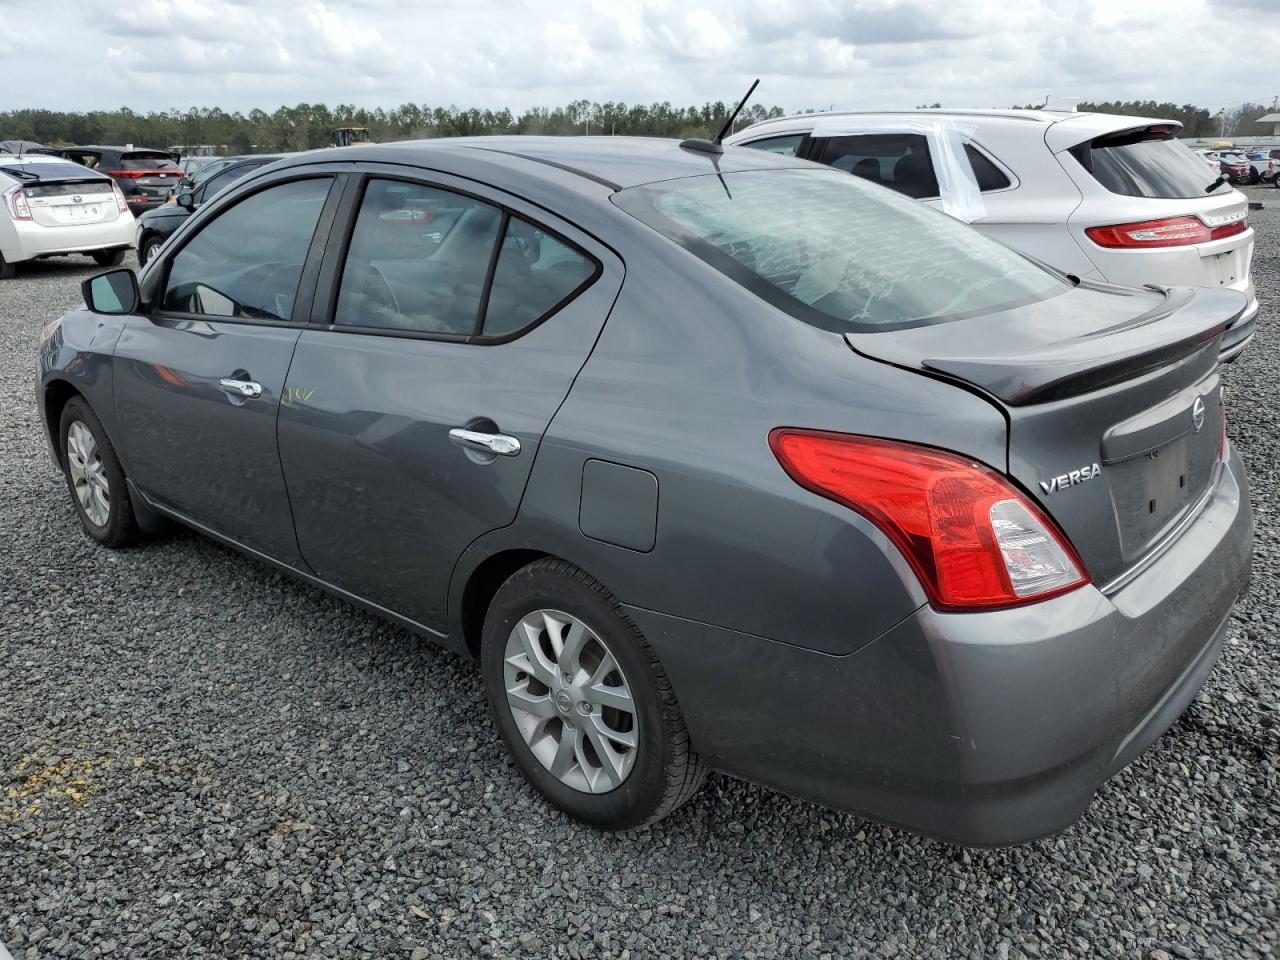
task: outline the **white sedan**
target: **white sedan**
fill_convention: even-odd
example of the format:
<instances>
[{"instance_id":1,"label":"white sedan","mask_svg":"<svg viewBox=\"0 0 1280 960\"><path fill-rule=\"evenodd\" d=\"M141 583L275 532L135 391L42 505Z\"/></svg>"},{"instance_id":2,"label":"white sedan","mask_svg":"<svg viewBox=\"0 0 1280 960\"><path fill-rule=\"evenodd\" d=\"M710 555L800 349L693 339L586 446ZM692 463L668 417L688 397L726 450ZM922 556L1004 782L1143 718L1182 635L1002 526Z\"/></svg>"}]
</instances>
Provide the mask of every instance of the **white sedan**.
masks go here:
<instances>
[{"instance_id":1,"label":"white sedan","mask_svg":"<svg viewBox=\"0 0 1280 960\"><path fill-rule=\"evenodd\" d=\"M0 279L12 277L18 263L52 255L88 254L101 266L119 265L133 242L135 220L118 185L109 177L59 157L42 154L17 155L0 153Z\"/></svg>"}]
</instances>

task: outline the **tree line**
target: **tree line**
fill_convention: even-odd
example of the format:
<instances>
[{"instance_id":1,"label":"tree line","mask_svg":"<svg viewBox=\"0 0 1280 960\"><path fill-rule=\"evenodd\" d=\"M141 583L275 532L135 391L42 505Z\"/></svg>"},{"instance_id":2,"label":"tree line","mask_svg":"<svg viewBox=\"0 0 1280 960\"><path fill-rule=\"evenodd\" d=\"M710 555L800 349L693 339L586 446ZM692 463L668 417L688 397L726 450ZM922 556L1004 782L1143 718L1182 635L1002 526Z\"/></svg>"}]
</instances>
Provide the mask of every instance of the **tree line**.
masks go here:
<instances>
[{"instance_id":1,"label":"tree line","mask_svg":"<svg viewBox=\"0 0 1280 960\"><path fill-rule=\"evenodd\" d=\"M630 105L619 102L594 103L583 99L556 108L533 108L517 114L507 109L498 110L406 104L389 109L303 103L267 111L228 112L216 107L138 113L126 107L109 111L74 112L28 109L0 112L0 139L27 139L53 146L99 143L165 148L210 145L224 153L277 152L313 149L331 145L335 128L348 126L367 127L373 141L498 134L584 134L676 137L711 136L721 127L732 106L720 101L679 108L668 102ZM1080 103L1079 110L1181 120L1185 136L1202 137L1265 135L1272 131L1254 121L1271 109L1252 102L1215 113L1196 105L1149 101ZM737 127L784 115L782 107L755 105L747 106L737 120Z\"/></svg>"}]
</instances>

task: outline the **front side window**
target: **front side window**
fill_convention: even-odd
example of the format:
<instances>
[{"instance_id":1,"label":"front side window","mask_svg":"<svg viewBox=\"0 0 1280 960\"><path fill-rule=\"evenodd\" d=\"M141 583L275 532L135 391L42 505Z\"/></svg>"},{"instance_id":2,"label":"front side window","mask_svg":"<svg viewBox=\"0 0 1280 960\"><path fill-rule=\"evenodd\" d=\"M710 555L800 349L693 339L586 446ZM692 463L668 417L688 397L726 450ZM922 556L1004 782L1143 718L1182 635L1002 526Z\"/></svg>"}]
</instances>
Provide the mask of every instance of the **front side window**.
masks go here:
<instances>
[{"instance_id":1,"label":"front side window","mask_svg":"<svg viewBox=\"0 0 1280 960\"><path fill-rule=\"evenodd\" d=\"M303 267L331 182L327 177L285 183L257 192L219 213L173 257L162 300L163 310L214 317L278 320L290 319Z\"/></svg>"},{"instance_id":2,"label":"front side window","mask_svg":"<svg viewBox=\"0 0 1280 960\"><path fill-rule=\"evenodd\" d=\"M873 189L857 178L825 170L779 169L693 177L626 189L612 196L616 204L765 300L805 322L837 332L873 332L940 323L1035 302L1070 289L1070 283L939 211L887 191Z\"/></svg>"},{"instance_id":3,"label":"front side window","mask_svg":"<svg viewBox=\"0 0 1280 960\"><path fill-rule=\"evenodd\" d=\"M742 145L750 148L792 157L796 156L805 138L804 134L791 135L768 138L750 142Z\"/></svg>"},{"instance_id":4,"label":"front side window","mask_svg":"<svg viewBox=\"0 0 1280 960\"><path fill-rule=\"evenodd\" d=\"M341 325L438 334L475 335L487 278L502 219L500 208L453 192L414 183L373 179L368 183L359 212L343 272L333 323Z\"/></svg>"},{"instance_id":5,"label":"front side window","mask_svg":"<svg viewBox=\"0 0 1280 960\"><path fill-rule=\"evenodd\" d=\"M920 134L888 133L884 134L861 134L826 138L821 141L820 162L916 199L936 198L940 195L926 136Z\"/></svg>"}]
</instances>

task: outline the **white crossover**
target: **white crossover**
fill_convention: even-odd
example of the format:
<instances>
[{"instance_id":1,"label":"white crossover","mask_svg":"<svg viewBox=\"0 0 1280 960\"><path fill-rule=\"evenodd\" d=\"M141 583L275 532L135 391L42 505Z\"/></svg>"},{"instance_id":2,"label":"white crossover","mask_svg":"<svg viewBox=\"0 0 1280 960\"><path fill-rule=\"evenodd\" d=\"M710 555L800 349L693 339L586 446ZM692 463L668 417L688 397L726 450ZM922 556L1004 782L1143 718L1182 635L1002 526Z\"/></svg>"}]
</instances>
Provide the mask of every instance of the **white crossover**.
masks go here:
<instances>
[{"instance_id":1,"label":"white crossover","mask_svg":"<svg viewBox=\"0 0 1280 960\"><path fill-rule=\"evenodd\" d=\"M119 265L133 241L135 220L118 185L109 177L62 158L45 154L0 154L0 278L12 277L17 263L44 257L71 254L87 254L102 266Z\"/></svg>"},{"instance_id":2,"label":"white crossover","mask_svg":"<svg viewBox=\"0 0 1280 960\"><path fill-rule=\"evenodd\" d=\"M730 137L724 142L798 156L840 168L939 208L1012 247L1067 274L1084 279L1133 286L1226 286L1248 294L1249 307L1223 338L1223 359L1232 359L1242 351L1256 328L1258 307L1250 272L1255 243L1246 199L1176 138L1182 125L1175 121L1062 110L920 110L897 113L842 113L812 114L760 122Z\"/></svg>"}]
</instances>

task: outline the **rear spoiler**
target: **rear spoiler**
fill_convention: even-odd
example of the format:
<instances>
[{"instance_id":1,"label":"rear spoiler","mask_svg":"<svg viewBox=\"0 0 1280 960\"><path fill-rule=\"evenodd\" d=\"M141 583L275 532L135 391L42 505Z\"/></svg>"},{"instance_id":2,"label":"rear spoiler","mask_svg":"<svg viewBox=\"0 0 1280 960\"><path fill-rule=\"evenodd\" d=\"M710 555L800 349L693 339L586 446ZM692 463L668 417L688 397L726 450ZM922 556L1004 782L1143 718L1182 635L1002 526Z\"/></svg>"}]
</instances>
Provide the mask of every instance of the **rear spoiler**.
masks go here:
<instances>
[{"instance_id":1,"label":"rear spoiler","mask_svg":"<svg viewBox=\"0 0 1280 960\"><path fill-rule=\"evenodd\" d=\"M1147 285L1165 296L1165 301L1149 311L1110 328L1041 348L1031 353L921 360L922 367L974 384L1012 406L1046 402L1097 390L1141 375L1194 354L1232 326L1244 313L1249 303L1243 293L1227 289L1166 288Z\"/></svg>"},{"instance_id":2,"label":"rear spoiler","mask_svg":"<svg viewBox=\"0 0 1280 960\"><path fill-rule=\"evenodd\" d=\"M90 183L95 184L110 183L111 178L87 169L82 174L42 176L37 170L30 167L14 166L6 166L0 163L0 172L13 177L26 184Z\"/></svg>"}]
</instances>

